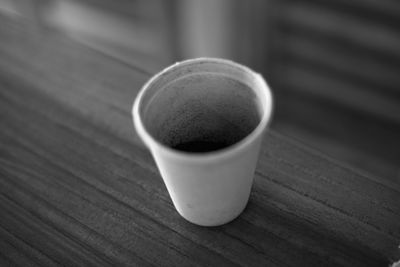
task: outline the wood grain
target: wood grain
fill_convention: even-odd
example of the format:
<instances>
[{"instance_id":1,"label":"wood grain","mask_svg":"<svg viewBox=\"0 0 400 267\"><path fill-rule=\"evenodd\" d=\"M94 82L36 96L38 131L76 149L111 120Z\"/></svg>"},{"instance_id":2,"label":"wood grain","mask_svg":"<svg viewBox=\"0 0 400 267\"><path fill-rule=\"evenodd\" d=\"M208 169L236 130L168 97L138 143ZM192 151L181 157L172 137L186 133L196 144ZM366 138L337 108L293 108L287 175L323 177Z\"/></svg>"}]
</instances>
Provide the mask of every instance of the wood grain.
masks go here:
<instances>
[{"instance_id":1,"label":"wood grain","mask_svg":"<svg viewBox=\"0 0 400 267\"><path fill-rule=\"evenodd\" d=\"M299 90L294 90L290 96L276 98L280 108L275 114L275 119L272 127L280 132L301 140L309 145L311 145L322 151L331 155L335 158L353 165L372 173L380 178L396 183L400 183L399 175L399 166L400 152L397 148L400 144L398 139L399 133L391 122L385 121L380 118L373 117L362 113L355 113L353 108L348 109L329 100L324 101L317 96L313 97L305 95ZM291 114L282 112L282 109L291 110ZM321 118L325 118L323 124ZM380 136L385 138L376 138ZM296 117L292 116L296 113Z\"/></svg>"},{"instance_id":2,"label":"wood grain","mask_svg":"<svg viewBox=\"0 0 400 267\"><path fill-rule=\"evenodd\" d=\"M316 148L356 167L366 170L392 182L400 183L399 170L400 163L399 142L400 129L399 88L400 81L398 71L400 67L399 46L400 42L399 27L399 3L395 1L347 1L307 0L297 1L288 0L275 3L275 32L271 42L276 44L268 51L275 59L271 69L275 70L270 80L276 92L275 128Z\"/></svg>"},{"instance_id":3,"label":"wood grain","mask_svg":"<svg viewBox=\"0 0 400 267\"><path fill-rule=\"evenodd\" d=\"M29 31L25 24L0 18L0 154L0 264L6 266L260 266L386 266L399 256L400 232L400 189L397 185L354 171L274 131L266 135L249 204L244 213L236 220L224 226L211 228L198 227L187 222L177 214L151 157L134 133L130 115L131 104L140 87L151 75L140 70L140 62L135 66L122 63L76 43L55 33Z\"/></svg>"}]
</instances>

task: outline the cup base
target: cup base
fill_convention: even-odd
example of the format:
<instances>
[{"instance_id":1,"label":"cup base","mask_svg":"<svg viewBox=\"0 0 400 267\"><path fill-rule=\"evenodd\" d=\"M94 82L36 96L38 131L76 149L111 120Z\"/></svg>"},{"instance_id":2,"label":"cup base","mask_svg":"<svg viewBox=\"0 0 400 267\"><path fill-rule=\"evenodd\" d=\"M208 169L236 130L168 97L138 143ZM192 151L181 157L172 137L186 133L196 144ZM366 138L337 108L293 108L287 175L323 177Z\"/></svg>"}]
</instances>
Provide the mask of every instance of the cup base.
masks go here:
<instances>
[{"instance_id":1,"label":"cup base","mask_svg":"<svg viewBox=\"0 0 400 267\"><path fill-rule=\"evenodd\" d=\"M184 214L185 213L176 208L177 211L179 215L189 222L199 226L208 227L215 227L224 225L238 218L243 212L246 208L248 203L248 201L247 201L244 206L228 215L224 216L222 215L224 214L216 214L213 219L213 217L207 216L203 216L200 214L196 214L196 216L188 216Z\"/></svg>"}]
</instances>

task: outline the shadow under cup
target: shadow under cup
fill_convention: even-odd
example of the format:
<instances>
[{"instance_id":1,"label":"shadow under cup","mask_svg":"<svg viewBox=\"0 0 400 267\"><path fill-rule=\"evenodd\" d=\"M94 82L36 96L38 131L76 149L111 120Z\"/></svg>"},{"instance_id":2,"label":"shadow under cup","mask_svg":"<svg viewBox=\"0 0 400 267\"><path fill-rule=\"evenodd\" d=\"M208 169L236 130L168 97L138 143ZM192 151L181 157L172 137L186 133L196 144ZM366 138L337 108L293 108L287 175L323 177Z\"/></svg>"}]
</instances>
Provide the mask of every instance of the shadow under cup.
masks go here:
<instances>
[{"instance_id":1,"label":"shadow under cup","mask_svg":"<svg viewBox=\"0 0 400 267\"><path fill-rule=\"evenodd\" d=\"M141 108L139 112L145 128L153 138L164 145L177 150L195 153L209 152L226 148L242 140L254 130L260 122L263 114L262 106L257 93L254 82L247 72L234 66L211 62L205 62L201 64L184 65L170 70L151 82L148 89L143 97Z\"/></svg>"}]
</instances>

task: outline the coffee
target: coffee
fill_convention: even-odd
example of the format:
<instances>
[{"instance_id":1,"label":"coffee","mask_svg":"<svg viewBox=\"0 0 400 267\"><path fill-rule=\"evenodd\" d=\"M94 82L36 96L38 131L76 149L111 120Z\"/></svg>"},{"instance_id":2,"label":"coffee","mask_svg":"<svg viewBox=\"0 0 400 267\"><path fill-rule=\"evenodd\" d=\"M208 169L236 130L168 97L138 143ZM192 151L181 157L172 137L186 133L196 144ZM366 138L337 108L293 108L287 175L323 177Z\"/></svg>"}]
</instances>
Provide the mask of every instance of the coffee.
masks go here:
<instances>
[{"instance_id":1,"label":"coffee","mask_svg":"<svg viewBox=\"0 0 400 267\"><path fill-rule=\"evenodd\" d=\"M178 144L173 147L174 149L193 153L200 153L209 152L222 149L232 145L225 142L220 142L204 141L200 140L198 141L191 141L183 143Z\"/></svg>"},{"instance_id":2,"label":"coffee","mask_svg":"<svg viewBox=\"0 0 400 267\"><path fill-rule=\"evenodd\" d=\"M219 76L207 73L201 73L185 76L170 83L157 93L151 100L146 108L145 123L150 133L159 141L165 145L177 150L196 153L203 153L223 149L240 141L252 132L260 122L261 116L260 106L254 93L248 85L226 76Z\"/></svg>"}]
</instances>

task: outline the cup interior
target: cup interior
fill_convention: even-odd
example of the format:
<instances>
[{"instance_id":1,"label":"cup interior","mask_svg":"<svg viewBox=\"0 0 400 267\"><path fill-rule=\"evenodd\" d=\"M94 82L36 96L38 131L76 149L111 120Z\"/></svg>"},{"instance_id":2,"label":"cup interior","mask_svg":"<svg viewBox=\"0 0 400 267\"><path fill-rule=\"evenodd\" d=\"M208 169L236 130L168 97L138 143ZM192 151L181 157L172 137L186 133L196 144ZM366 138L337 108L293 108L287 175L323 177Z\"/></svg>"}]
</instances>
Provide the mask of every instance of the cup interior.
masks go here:
<instances>
[{"instance_id":1,"label":"cup interior","mask_svg":"<svg viewBox=\"0 0 400 267\"><path fill-rule=\"evenodd\" d=\"M171 148L187 152L208 152L226 148L240 141L252 132L260 122L264 113L263 104L253 77L244 70L233 66L212 62L205 62L201 64L188 64L173 68L160 76L148 85L146 92L143 97L139 111L144 127L151 136L159 142Z\"/></svg>"}]
</instances>

